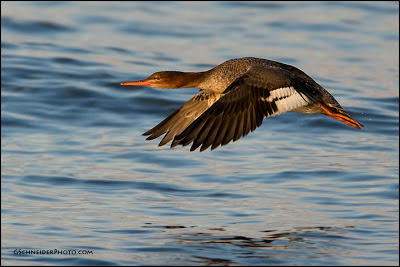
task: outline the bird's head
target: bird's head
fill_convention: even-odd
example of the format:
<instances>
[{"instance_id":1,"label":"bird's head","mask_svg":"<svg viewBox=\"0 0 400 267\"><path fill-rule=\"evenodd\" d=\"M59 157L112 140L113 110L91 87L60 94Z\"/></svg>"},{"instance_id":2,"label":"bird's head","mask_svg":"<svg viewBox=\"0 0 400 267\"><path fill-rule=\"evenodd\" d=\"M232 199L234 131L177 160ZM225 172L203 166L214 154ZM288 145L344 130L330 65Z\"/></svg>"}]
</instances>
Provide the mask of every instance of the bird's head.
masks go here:
<instances>
[{"instance_id":1,"label":"bird's head","mask_svg":"<svg viewBox=\"0 0 400 267\"><path fill-rule=\"evenodd\" d=\"M120 85L143 86L150 86L152 87L169 89L176 88L181 88L192 87L188 85L192 82L190 73L181 72L175 71L164 71L160 72L157 72L151 75L147 78L143 80L136 81L130 82L124 82Z\"/></svg>"}]
</instances>

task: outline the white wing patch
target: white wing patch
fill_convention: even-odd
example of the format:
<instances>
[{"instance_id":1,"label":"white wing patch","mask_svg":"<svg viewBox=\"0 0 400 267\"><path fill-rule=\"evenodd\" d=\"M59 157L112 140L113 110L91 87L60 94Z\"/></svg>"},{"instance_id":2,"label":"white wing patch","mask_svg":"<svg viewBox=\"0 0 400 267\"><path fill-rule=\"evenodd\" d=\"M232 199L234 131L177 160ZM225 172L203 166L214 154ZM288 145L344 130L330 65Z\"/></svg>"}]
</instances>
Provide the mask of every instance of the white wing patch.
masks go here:
<instances>
[{"instance_id":1,"label":"white wing patch","mask_svg":"<svg viewBox=\"0 0 400 267\"><path fill-rule=\"evenodd\" d=\"M306 96L298 92L292 87L283 87L270 91L270 96L265 98L261 97L261 101L275 102L275 103L279 111L270 116L280 115L279 114L299 108L311 103L310 99Z\"/></svg>"}]
</instances>

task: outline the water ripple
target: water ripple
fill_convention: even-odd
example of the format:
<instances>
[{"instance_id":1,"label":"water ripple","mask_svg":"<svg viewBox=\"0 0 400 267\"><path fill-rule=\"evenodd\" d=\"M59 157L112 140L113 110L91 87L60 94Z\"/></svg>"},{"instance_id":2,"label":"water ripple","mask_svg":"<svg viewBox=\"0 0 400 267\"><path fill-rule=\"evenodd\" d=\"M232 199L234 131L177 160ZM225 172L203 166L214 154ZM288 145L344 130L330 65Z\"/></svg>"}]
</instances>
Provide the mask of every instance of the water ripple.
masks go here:
<instances>
[{"instance_id":1,"label":"water ripple","mask_svg":"<svg viewBox=\"0 0 400 267\"><path fill-rule=\"evenodd\" d=\"M43 32L50 33L63 33L67 32L72 33L77 30L72 27L53 22L47 21L32 21L20 19L16 19L7 17L2 17L1 22L3 27L8 30L13 31L17 31L22 33L35 34L43 34Z\"/></svg>"},{"instance_id":2,"label":"water ripple","mask_svg":"<svg viewBox=\"0 0 400 267\"><path fill-rule=\"evenodd\" d=\"M2 4L2 64L1 68L2 134L2 262L6 265L287 265L398 265L398 165L399 104L398 83L398 6L397 2L181 2L9 2ZM332 93L350 115L366 126L359 130L320 114L310 115L291 112L266 119L258 129L240 140L212 151L190 152L188 147L157 146L161 138L147 141L143 134L177 109L199 91L194 88L168 90L146 87L120 86L121 82L143 79L155 72L164 70L205 71L228 59L251 56L275 60L299 67ZM88 254L15 254L15 250L52 250L92 251Z\"/></svg>"}]
</instances>

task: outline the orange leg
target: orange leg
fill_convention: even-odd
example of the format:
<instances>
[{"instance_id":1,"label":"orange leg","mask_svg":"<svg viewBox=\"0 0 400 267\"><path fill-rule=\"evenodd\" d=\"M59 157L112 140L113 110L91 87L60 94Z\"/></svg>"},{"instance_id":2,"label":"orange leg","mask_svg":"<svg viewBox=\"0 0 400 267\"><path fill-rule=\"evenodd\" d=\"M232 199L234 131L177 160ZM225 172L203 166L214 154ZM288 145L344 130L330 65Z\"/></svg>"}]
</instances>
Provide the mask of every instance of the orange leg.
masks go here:
<instances>
[{"instance_id":1,"label":"orange leg","mask_svg":"<svg viewBox=\"0 0 400 267\"><path fill-rule=\"evenodd\" d=\"M364 127L363 125L359 123L354 120L349 116L335 111L334 109L329 107L325 104L324 103L320 103L320 107L326 112L321 114L323 114L337 120L342 122L346 124L354 127L360 129L360 127Z\"/></svg>"}]
</instances>

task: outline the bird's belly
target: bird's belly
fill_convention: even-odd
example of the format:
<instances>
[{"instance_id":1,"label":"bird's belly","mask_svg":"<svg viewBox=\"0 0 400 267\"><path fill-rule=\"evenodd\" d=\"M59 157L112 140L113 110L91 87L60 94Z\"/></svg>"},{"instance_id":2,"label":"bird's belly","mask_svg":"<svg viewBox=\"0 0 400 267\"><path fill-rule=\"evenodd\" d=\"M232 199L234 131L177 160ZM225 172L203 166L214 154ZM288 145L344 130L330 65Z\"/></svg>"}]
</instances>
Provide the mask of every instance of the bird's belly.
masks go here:
<instances>
[{"instance_id":1,"label":"bird's belly","mask_svg":"<svg viewBox=\"0 0 400 267\"><path fill-rule=\"evenodd\" d=\"M296 109L292 110L293 112L306 113L310 114L321 113L323 111L320 106L319 103L314 103L316 104L310 104Z\"/></svg>"}]
</instances>

